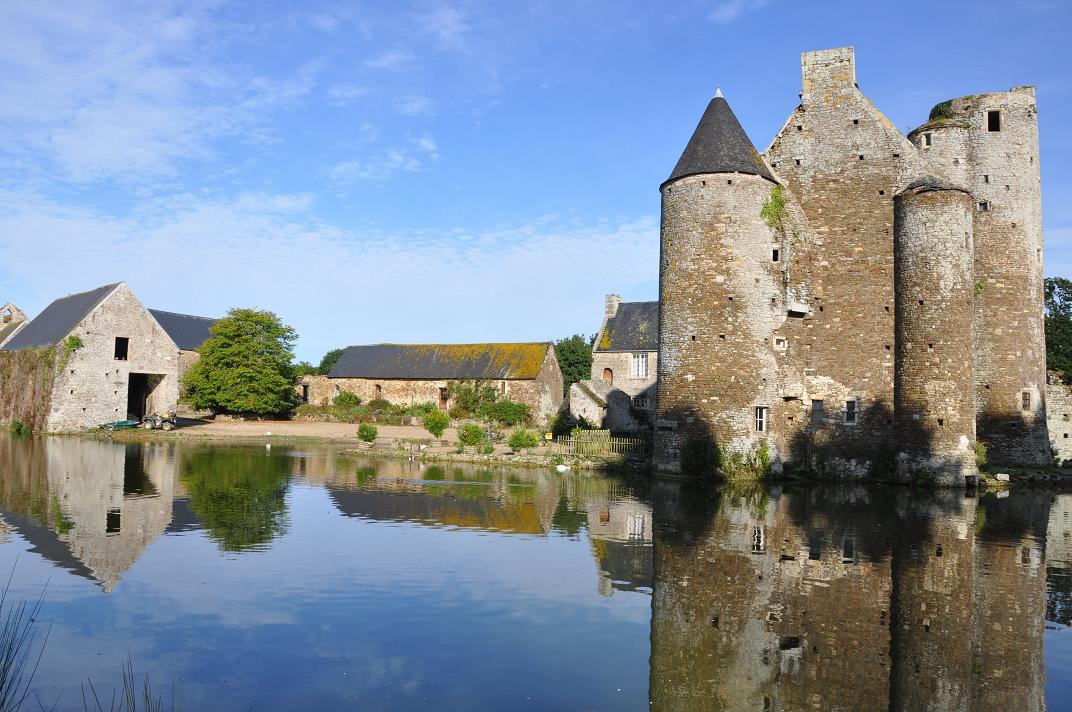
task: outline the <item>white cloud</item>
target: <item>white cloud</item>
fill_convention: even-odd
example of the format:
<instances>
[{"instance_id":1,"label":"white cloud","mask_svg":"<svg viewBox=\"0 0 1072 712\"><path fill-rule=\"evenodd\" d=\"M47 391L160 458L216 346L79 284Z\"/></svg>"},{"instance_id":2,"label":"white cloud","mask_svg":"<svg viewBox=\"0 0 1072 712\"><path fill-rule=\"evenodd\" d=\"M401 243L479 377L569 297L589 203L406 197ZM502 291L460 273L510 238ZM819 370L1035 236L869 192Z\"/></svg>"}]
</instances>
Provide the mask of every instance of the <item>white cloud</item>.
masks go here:
<instances>
[{"instance_id":1,"label":"white cloud","mask_svg":"<svg viewBox=\"0 0 1072 712\"><path fill-rule=\"evenodd\" d=\"M394 49L376 55L365 62L365 66L372 69L377 69L393 71L401 71L411 68L415 61L415 57L410 51L399 49Z\"/></svg>"},{"instance_id":2,"label":"white cloud","mask_svg":"<svg viewBox=\"0 0 1072 712\"><path fill-rule=\"evenodd\" d=\"M283 79L256 76L221 61L214 51L223 41L226 24L211 15L210 4L164 2L117 7L105 2L80 3L76 12L66 3L34 2L0 4L0 152L76 182L115 178L138 179L173 174L181 160L210 156L214 139L228 135L261 136L264 110L289 106L309 93L320 67L313 61Z\"/></svg>"},{"instance_id":3,"label":"white cloud","mask_svg":"<svg viewBox=\"0 0 1072 712\"><path fill-rule=\"evenodd\" d=\"M342 344L383 341L431 341L534 340L596 330L604 292L615 291L653 298L658 265L658 225L654 215L591 224L552 217L498 229L389 232L347 230L316 218L314 198L307 195L244 194L232 200L207 200L185 194L153 203L125 218L114 218L93 210L65 206L31 193L0 192L0 291L33 315L57 296L125 279L144 302L152 307L213 316L233 306L253 306L275 310L302 335L300 356L317 360L325 350ZM24 271L18 265L46 265L49 269Z\"/></svg>"},{"instance_id":4,"label":"white cloud","mask_svg":"<svg viewBox=\"0 0 1072 712\"><path fill-rule=\"evenodd\" d=\"M734 22L742 15L751 11L760 9L769 4L769 0L727 0L726 2L722 2L708 17L717 24L729 24Z\"/></svg>"},{"instance_id":5,"label":"white cloud","mask_svg":"<svg viewBox=\"0 0 1072 712\"><path fill-rule=\"evenodd\" d=\"M431 113L433 105L432 100L425 96L417 95L411 95L398 101L397 108L401 113L410 116L422 115Z\"/></svg>"},{"instance_id":6,"label":"white cloud","mask_svg":"<svg viewBox=\"0 0 1072 712\"><path fill-rule=\"evenodd\" d=\"M405 146L374 151L362 157L340 161L330 169L329 174L336 183L350 183L356 181L383 181L389 179L402 172L416 172L425 169L440 159L436 143L430 135L426 134L410 140ZM365 134L366 139L363 143L370 143L377 139L373 128Z\"/></svg>"},{"instance_id":7,"label":"white cloud","mask_svg":"<svg viewBox=\"0 0 1072 712\"><path fill-rule=\"evenodd\" d=\"M441 5L428 11L417 15L418 26L425 32L433 37L440 48L452 50L467 50L467 37L470 31L471 27L464 14L459 8L451 5Z\"/></svg>"}]
</instances>

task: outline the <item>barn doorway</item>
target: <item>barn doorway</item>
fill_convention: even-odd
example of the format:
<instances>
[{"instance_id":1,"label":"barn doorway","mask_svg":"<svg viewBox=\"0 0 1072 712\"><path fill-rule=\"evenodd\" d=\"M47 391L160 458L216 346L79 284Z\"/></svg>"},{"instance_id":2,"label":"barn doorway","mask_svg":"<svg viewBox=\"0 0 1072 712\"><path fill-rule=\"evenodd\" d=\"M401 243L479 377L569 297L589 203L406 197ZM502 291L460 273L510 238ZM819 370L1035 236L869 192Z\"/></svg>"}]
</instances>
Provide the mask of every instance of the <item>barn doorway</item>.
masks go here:
<instances>
[{"instance_id":1,"label":"barn doorway","mask_svg":"<svg viewBox=\"0 0 1072 712\"><path fill-rule=\"evenodd\" d=\"M153 394L164 378L164 374L130 373L128 379L127 408L127 418L141 420L146 415L161 407L153 401Z\"/></svg>"}]
</instances>

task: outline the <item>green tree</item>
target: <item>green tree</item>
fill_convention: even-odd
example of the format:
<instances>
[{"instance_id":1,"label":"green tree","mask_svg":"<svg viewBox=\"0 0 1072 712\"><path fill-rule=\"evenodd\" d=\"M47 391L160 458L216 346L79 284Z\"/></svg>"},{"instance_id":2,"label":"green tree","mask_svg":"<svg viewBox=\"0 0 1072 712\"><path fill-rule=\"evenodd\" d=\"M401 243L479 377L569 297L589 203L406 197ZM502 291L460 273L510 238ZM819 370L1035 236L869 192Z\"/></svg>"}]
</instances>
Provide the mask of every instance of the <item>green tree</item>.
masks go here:
<instances>
[{"instance_id":1,"label":"green tree","mask_svg":"<svg viewBox=\"0 0 1072 712\"><path fill-rule=\"evenodd\" d=\"M280 413L292 407L295 401L293 355L293 344L297 337L295 330L283 324L278 316L271 312L237 308L231 310L210 329L211 336L201 346L201 358L187 373L183 382L185 393L192 407L217 412L267 414Z\"/></svg>"},{"instance_id":2,"label":"green tree","mask_svg":"<svg viewBox=\"0 0 1072 712\"><path fill-rule=\"evenodd\" d=\"M327 375L339 360L344 351L342 348L339 348L328 351L322 358L315 372L321 375Z\"/></svg>"},{"instance_id":3,"label":"green tree","mask_svg":"<svg viewBox=\"0 0 1072 712\"><path fill-rule=\"evenodd\" d=\"M582 334L576 334L570 337L555 342L555 353L563 376L564 394L568 392L569 386L578 381L585 380L591 378L592 350L595 336L586 339Z\"/></svg>"},{"instance_id":4,"label":"green tree","mask_svg":"<svg viewBox=\"0 0 1072 712\"><path fill-rule=\"evenodd\" d=\"M450 423L450 418L448 414L438 410L434 410L423 417L423 424L426 430L436 438L440 438Z\"/></svg>"},{"instance_id":5,"label":"green tree","mask_svg":"<svg viewBox=\"0 0 1072 712\"><path fill-rule=\"evenodd\" d=\"M319 373L318 368L307 361L301 361L293 366L293 369L295 377L302 377L308 375L315 375Z\"/></svg>"},{"instance_id":6,"label":"green tree","mask_svg":"<svg viewBox=\"0 0 1072 712\"><path fill-rule=\"evenodd\" d=\"M1045 332L1047 355L1047 368L1072 376L1072 280L1058 277L1045 278L1044 286L1045 308Z\"/></svg>"}]
</instances>

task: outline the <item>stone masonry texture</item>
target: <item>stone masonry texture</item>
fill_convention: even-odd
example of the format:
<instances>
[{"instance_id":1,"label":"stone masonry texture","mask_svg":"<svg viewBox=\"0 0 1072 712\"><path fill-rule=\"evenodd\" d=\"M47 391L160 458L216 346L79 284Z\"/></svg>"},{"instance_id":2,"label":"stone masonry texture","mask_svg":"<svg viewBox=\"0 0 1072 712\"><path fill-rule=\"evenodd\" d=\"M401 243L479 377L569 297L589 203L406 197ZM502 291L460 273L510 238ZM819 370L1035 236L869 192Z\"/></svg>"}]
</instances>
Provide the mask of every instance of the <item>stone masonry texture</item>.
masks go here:
<instances>
[{"instance_id":1,"label":"stone masonry texture","mask_svg":"<svg viewBox=\"0 0 1072 712\"><path fill-rule=\"evenodd\" d=\"M767 225L758 214L775 184L759 176L719 173L691 175L664 183L660 273L660 326L655 463L658 470L707 474L712 470L689 451L745 452L766 442L776 468L793 462L830 477L894 477L899 428L894 424L895 316L900 308L909 324L919 303L945 299L940 290L955 277L958 301L969 283L972 303L950 303L961 343L945 345L963 374L972 371L975 430L996 463L1035 465L1051 461L1046 422L1038 139L1034 88L954 99L935 108L928 123L905 137L857 87L854 51L847 47L802 54L802 100L761 157L783 192L784 212L776 225ZM906 284L940 293L905 295L894 289L894 196L928 174L968 191L955 201L961 251L933 261L918 259L919 269L955 269L957 274L917 280L906 274ZM958 412L966 405L958 400L956 437L938 446L950 434L919 432L909 451L926 439L943 451L968 452L976 436ZM916 321L919 329L936 328L947 316L936 312ZM972 272L963 280L963 257L972 254ZM959 232L968 207L972 224ZM1000 111L1000 126L987 117ZM960 328L969 314L971 330ZM963 231L972 235L964 249Z\"/></svg>"}]
</instances>

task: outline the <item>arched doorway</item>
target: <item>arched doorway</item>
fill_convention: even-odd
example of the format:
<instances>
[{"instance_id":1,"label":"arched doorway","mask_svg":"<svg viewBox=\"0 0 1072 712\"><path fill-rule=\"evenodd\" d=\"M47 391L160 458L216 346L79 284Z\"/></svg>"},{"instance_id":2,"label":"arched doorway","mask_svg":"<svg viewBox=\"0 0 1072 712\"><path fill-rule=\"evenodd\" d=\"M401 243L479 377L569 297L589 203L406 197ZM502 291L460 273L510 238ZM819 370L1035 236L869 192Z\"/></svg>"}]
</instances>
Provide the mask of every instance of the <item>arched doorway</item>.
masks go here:
<instances>
[{"instance_id":1,"label":"arched doorway","mask_svg":"<svg viewBox=\"0 0 1072 712\"><path fill-rule=\"evenodd\" d=\"M374 388L375 400L382 400L382 387L380 384L376 384Z\"/></svg>"},{"instance_id":2,"label":"arched doorway","mask_svg":"<svg viewBox=\"0 0 1072 712\"><path fill-rule=\"evenodd\" d=\"M612 369L608 368L604 368L602 375L602 380L609 384L613 384L613 373Z\"/></svg>"}]
</instances>

